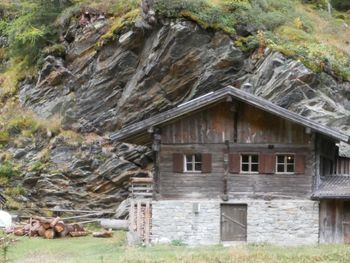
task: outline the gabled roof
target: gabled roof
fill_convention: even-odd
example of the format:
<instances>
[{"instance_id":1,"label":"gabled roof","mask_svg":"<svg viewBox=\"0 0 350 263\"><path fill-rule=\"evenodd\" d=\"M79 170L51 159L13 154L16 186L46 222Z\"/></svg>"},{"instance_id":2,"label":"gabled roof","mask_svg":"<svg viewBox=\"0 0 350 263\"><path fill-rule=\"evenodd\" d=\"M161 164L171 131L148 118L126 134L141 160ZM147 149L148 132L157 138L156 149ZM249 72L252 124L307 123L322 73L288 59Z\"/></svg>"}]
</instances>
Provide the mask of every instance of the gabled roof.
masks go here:
<instances>
[{"instance_id":1,"label":"gabled roof","mask_svg":"<svg viewBox=\"0 0 350 263\"><path fill-rule=\"evenodd\" d=\"M329 176L323 177L320 185L316 191L312 194L312 198L315 199L350 199L350 176L348 175L331 175L333 176Z\"/></svg>"},{"instance_id":2,"label":"gabled roof","mask_svg":"<svg viewBox=\"0 0 350 263\"><path fill-rule=\"evenodd\" d=\"M176 107L147 119L127 126L115 133L110 135L110 139L120 141L132 139L147 133L148 129L160 125L178 118L207 106L226 99L228 97L232 97L237 100L248 104L285 119L309 128L313 131L332 138L338 141L349 142L349 136L339 131L320 124L314 121L308 119L298 114L278 106L267 100L231 86L227 87L207 94L184 103Z\"/></svg>"}]
</instances>

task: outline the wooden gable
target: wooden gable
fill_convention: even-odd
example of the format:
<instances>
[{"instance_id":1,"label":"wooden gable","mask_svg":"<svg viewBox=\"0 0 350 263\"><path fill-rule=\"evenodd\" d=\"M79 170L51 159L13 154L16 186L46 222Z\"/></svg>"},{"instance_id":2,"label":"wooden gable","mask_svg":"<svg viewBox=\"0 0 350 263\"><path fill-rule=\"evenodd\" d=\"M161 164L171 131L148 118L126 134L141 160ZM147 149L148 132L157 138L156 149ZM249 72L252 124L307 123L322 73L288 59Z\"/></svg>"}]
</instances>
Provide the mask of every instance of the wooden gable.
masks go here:
<instances>
[{"instance_id":1,"label":"wooden gable","mask_svg":"<svg viewBox=\"0 0 350 263\"><path fill-rule=\"evenodd\" d=\"M224 143L228 141L232 143L249 143L254 144L258 143L275 144L294 144L303 145L311 143L311 135L305 133L304 127L277 116L241 102L222 102L210 107L201 110L183 117L161 127L162 144L169 144L214 143Z\"/></svg>"}]
</instances>

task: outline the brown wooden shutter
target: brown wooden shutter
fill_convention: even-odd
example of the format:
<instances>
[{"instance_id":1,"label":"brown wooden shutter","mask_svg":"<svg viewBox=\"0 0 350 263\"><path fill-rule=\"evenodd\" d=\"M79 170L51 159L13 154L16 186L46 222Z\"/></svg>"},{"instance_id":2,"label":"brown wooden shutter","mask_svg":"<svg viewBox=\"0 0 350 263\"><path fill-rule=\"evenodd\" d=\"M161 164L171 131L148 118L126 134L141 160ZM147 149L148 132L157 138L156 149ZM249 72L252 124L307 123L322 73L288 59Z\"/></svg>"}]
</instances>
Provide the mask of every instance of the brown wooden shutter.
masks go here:
<instances>
[{"instance_id":1,"label":"brown wooden shutter","mask_svg":"<svg viewBox=\"0 0 350 263\"><path fill-rule=\"evenodd\" d=\"M180 173L184 172L184 156L183 154L175 153L173 155L173 172L176 173Z\"/></svg>"},{"instance_id":2,"label":"brown wooden shutter","mask_svg":"<svg viewBox=\"0 0 350 263\"><path fill-rule=\"evenodd\" d=\"M239 174L241 169L240 168L241 164L240 163L240 154L236 153L232 154L229 154L229 171L230 173Z\"/></svg>"},{"instance_id":3,"label":"brown wooden shutter","mask_svg":"<svg viewBox=\"0 0 350 263\"><path fill-rule=\"evenodd\" d=\"M208 153L204 153L203 155L202 153L202 173L211 173L212 171L212 155Z\"/></svg>"},{"instance_id":4,"label":"brown wooden shutter","mask_svg":"<svg viewBox=\"0 0 350 263\"><path fill-rule=\"evenodd\" d=\"M297 174L301 174L305 173L305 155L302 155L298 154L300 155L295 155L295 173Z\"/></svg>"},{"instance_id":5,"label":"brown wooden shutter","mask_svg":"<svg viewBox=\"0 0 350 263\"><path fill-rule=\"evenodd\" d=\"M259 173L264 174L273 174L275 173L276 163L276 156L273 154L272 154L263 153L259 155Z\"/></svg>"}]
</instances>

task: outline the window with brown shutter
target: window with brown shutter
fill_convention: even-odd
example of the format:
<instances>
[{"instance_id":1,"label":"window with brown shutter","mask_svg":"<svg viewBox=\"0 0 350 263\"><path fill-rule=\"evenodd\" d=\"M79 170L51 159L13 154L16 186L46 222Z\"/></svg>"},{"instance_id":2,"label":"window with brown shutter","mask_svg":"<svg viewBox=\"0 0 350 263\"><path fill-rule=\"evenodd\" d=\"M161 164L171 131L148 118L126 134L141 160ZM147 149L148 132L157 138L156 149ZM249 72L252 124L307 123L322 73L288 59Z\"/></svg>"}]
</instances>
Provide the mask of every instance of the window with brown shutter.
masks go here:
<instances>
[{"instance_id":1,"label":"window with brown shutter","mask_svg":"<svg viewBox=\"0 0 350 263\"><path fill-rule=\"evenodd\" d=\"M212 171L212 155L208 153L204 153L203 155L202 153L202 173L211 173Z\"/></svg>"},{"instance_id":2,"label":"window with brown shutter","mask_svg":"<svg viewBox=\"0 0 350 263\"><path fill-rule=\"evenodd\" d=\"M305 155L301 155L297 154L299 155L295 155L295 173L300 174L306 173L305 172Z\"/></svg>"},{"instance_id":3,"label":"window with brown shutter","mask_svg":"<svg viewBox=\"0 0 350 263\"><path fill-rule=\"evenodd\" d=\"M173 155L173 172L176 173L182 173L184 170L184 156L183 154L175 153Z\"/></svg>"},{"instance_id":4,"label":"window with brown shutter","mask_svg":"<svg viewBox=\"0 0 350 263\"><path fill-rule=\"evenodd\" d=\"M229 171L230 173L239 174L240 172L241 165L240 162L241 157L239 153L231 153L233 154L229 154Z\"/></svg>"},{"instance_id":5,"label":"window with brown shutter","mask_svg":"<svg viewBox=\"0 0 350 263\"><path fill-rule=\"evenodd\" d=\"M273 154L264 153L260 154L260 160L259 173L262 174L274 174L275 172L275 158L276 158L274 154Z\"/></svg>"}]
</instances>

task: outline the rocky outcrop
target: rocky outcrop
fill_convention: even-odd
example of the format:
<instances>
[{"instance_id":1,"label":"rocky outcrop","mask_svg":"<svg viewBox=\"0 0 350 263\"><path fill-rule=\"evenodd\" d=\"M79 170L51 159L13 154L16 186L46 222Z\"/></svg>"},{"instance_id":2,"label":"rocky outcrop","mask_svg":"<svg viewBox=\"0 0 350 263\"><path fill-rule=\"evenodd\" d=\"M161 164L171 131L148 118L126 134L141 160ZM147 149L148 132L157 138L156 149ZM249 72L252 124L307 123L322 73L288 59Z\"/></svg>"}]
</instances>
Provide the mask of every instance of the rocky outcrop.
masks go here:
<instances>
[{"instance_id":1,"label":"rocky outcrop","mask_svg":"<svg viewBox=\"0 0 350 263\"><path fill-rule=\"evenodd\" d=\"M41 116L47 117L58 113L62 114L65 127L74 129L80 132L96 132L100 134L115 130L128 123L140 120L204 93L232 84L239 88L243 88L271 100L279 105L326 124L346 130L349 122L349 98L350 82L340 83L327 73L313 73L300 62L287 59L278 53L267 50L265 55L258 58L254 55L249 57L234 45L233 40L223 33L206 31L193 22L182 20L163 20L153 27L141 30L136 26L120 34L119 38L99 48L95 44L104 32L107 23L95 25L82 29L68 29L74 40L67 44L67 59L47 57L36 84L22 86L20 93L20 97L23 104L33 109Z\"/></svg>"},{"instance_id":2,"label":"rocky outcrop","mask_svg":"<svg viewBox=\"0 0 350 263\"><path fill-rule=\"evenodd\" d=\"M264 54L246 54L236 47L233 40L224 33L204 30L194 22L181 19L173 20L159 18L155 19L152 9L146 5L143 9L143 19L136 22L134 26L122 30L112 39L101 44L100 39L108 30L108 20L98 20L84 27L73 24L67 25L62 32L62 40L67 49L65 58L47 56L35 83L23 82L19 90L19 101L45 119L56 114L62 115L64 128L71 129L84 134L93 133L103 136L127 124L143 119L210 91L231 85L241 88L268 99L279 105L322 123L348 132L350 120L350 83L338 81L326 73L313 73L300 62L289 59L276 52L266 49ZM23 182L28 190L23 200L34 202L40 207L51 207L57 204L65 207L84 208L101 208L114 207L128 195L127 182L130 176L151 176L151 149L123 144L111 143L98 136L89 142L73 143L59 137L46 139L40 144L35 144L31 141L23 148L9 148L16 160L24 165L33 163L44 149L50 149L48 165L39 171L25 172Z\"/></svg>"},{"instance_id":3,"label":"rocky outcrop","mask_svg":"<svg viewBox=\"0 0 350 263\"><path fill-rule=\"evenodd\" d=\"M128 190L130 177L152 177L152 155L150 150L146 147L135 146L127 144L117 144L111 145L102 138L95 138L91 141L81 142L74 142L62 136L57 136L41 146L35 140L29 141L27 146L22 149L9 148L8 152L12 152L17 164L21 166L21 176L11 182L12 186L23 184L26 191L15 199L27 208L52 208L58 206L62 208L87 209L115 208L118 204L127 198L129 194Z\"/></svg>"}]
</instances>

